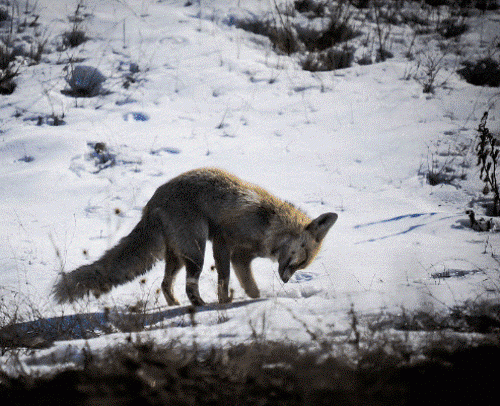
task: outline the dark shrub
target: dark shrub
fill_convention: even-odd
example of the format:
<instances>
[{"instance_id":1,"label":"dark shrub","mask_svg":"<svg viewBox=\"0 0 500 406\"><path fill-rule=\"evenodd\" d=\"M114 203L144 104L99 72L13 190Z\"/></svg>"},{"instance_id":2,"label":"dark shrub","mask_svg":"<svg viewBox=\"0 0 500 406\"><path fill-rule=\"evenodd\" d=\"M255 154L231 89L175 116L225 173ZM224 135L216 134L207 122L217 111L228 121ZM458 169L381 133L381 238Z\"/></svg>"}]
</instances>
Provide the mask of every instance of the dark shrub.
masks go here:
<instances>
[{"instance_id":1,"label":"dark shrub","mask_svg":"<svg viewBox=\"0 0 500 406\"><path fill-rule=\"evenodd\" d=\"M74 48L80 45L88 40L88 38L83 30L73 30L72 31L68 31L63 34L63 45L66 47Z\"/></svg>"},{"instance_id":2,"label":"dark shrub","mask_svg":"<svg viewBox=\"0 0 500 406\"><path fill-rule=\"evenodd\" d=\"M303 14L309 13L314 16L323 16L325 12L326 2L319 2L312 0L296 0L294 3L294 9L300 13L305 13Z\"/></svg>"},{"instance_id":3,"label":"dark shrub","mask_svg":"<svg viewBox=\"0 0 500 406\"><path fill-rule=\"evenodd\" d=\"M16 88L16 84L13 80L18 74L18 67L17 70L14 66L15 56L11 48L4 44L0 42L0 94L5 95L12 94Z\"/></svg>"},{"instance_id":4,"label":"dark shrub","mask_svg":"<svg viewBox=\"0 0 500 406\"><path fill-rule=\"evenodd\" d=\"M452 1L453 0L423 0L425 1L423 2L432 7L437 7L445 5L449 5Z\"/></svg>"},{"instance_id":5,"label":"dark shrub","mask_svg":"<svg viewBox=\"0 0 500 406\"><path fill-rule=\"evenodd\" d=\"M107 79L97 68L90 66L79 65L74 67L66 78L66 80L72 90L64 93L77 97L90 97L98 95L101 91L101 85Z\"/></svg>"},{"instance_id":6,"label":"dark shrub","mask_svg":"<svg viewBox=\"0 0 500 406\"><path fill-rule=\"evenodd\" d=\"M456 37L466 32L468 28L467 24L460 22L456 19L447 19L442 21L438 28L438 32L445 38L451 38Z\"/></svg>"},{"instance_id":7,"label":"dark shrub","mask_svg":"<svg viewBox=\"0 0 500 406\"><path fill-rule=\"evenodd\" d=\"M0 7L0 22L7 21L10 19L10 16L6 8Z\"/></svg>"},{"instance_id":8,"label":"dark shrub","mask_svg":"<svg viewBox=\"0 0 500 406\"><path fill-rule=\"evenodd\" d=\"M276 52L281 53L288 55L298 52L301 48L301 43L299 39L296 30L290 25L276 28L270 30L269 37L275 48Z\"/></svg>"},{"instance_id":9,"label":"dark shrub","mask_svg":"<svg viewBox=\"0 0 500 406\"><path fill-rule=\"evenodd\" d=\"M334 20L332 19L327 29L317 39L314 47L318 50L324 50L336 44L347 41L357 36L358 34L347 22Z\"/></svg>"},{"instance_id":10,"label":"dark shrub","mask_svg":"<svg viewBox=\"0 0 500 406\"><path fill-rule=\"evenodd\" d=\"M474 63L469 61L464 62L465 67L457 71L468 83L479 86L485 86L496 87L500 86L500 68L498 62L490 58L484 58Z\"/></svg>"}]
</instances>

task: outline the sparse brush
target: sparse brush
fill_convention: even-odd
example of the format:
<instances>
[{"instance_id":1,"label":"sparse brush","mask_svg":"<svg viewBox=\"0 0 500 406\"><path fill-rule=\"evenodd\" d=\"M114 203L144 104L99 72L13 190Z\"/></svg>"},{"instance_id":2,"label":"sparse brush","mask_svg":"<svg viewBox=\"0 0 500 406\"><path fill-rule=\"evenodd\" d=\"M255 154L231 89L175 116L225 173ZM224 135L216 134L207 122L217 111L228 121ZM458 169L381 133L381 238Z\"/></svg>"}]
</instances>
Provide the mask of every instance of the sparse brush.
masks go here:
<instances>
[{"instance_id":1,"label":"sparse brush","mask_svg":"<svg viewBox=\"0 0 500 406\"><path fill-rule=\"evenodd\" d=\"M71 30L67 31L63 33L63 47L68 48L74 48L80 45L85 42L89 39L86 34L84 30L82 30L81 25L85 19L86 15L81 12L85 7L84 0L80 0L77 4L74 13L68 17L72 25Z\"/></svg>"},{"instance_id":2,"label":"sparse brush","mask_svg":"<svg viewBox=\"0 0 500 406\"><path fill-rule=\"evenodd\" d=\"M489 130L486 126L488 116L488 112L485 112L478 127L478 141L475 149L477 157L477 164L480 168L480 178L484 183L483 193L485 194L493 193L493 204L491 212L491 215L496 216L500 216L500 189L498 181L498 176L500 160L500 142Z\"/></svg>"},{"instance_id":3,"label":"sparse brush","mask_svg":"<svg viewBox=\"0 0 500 406\"><path fill-rule=\"evenodd\" d=\"M283 10L275 0L272 19L264 21L256 19L245 19L231 18L231 23L237 27L256 34L267 36L270 40L276 53L289 55L299 53L303 69L310 71L325 71L350 67L353 60L354 50L348 41L360 35L360 31L356 30L351 23L353 11L346 2L333 3L321 1L305 0L307 1L296 1L294 10L287 9ZM322 29L313 24L306 26L296 18L298 14L310 20L322 20Z\"/></svg>"},{"instance_id":4,"label":"sparse brush","mask_svg":"<svg viewBox=\"0 0 500 406\"><path fill-rule=\"evenodd\" d=\"M466 179L466 174L464 170L468 165L465 159L467 147L465 144L448 145L447 149L442 149L439 141L433 145L428 147L427 158L427 163L420 168L419 174L425 176L429 185L434 186L442 184L454 184L458 181Z\"/></svg>"}]
</instances>

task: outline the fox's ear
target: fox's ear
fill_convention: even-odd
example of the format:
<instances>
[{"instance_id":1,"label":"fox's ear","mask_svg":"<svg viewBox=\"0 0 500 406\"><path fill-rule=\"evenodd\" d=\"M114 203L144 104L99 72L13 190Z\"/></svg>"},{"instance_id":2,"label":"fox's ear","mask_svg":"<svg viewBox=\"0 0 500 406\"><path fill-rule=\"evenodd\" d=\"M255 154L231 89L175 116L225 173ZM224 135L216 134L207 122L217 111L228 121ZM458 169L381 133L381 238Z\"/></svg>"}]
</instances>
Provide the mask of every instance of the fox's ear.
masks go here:
<instances>
[{"instance_id":1,"label":"fox's ear","mask_svg":"<svg viewBox=\"0 0 500 406\"><path fill-rule=\"evenodd\" d=\"M310 232L317 242L321 242L331 227L336 221L339 216L335 213L324 213L312 221L306 226L306 230Z\"/></svg>"}]
</instances>

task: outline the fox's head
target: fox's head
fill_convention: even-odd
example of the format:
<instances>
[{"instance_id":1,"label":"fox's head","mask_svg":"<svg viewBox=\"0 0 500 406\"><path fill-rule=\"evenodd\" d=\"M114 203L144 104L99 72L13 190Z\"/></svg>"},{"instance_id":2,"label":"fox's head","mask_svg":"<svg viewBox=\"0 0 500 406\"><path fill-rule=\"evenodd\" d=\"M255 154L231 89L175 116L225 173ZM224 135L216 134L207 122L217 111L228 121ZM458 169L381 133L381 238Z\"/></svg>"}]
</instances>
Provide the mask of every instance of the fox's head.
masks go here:
<instances>
[{"instance_id":1,"label":"fox's head","mask_svg":"<svg viewBox=\"0 0 500 406\"><path fill-rule=\"evenodd\" d=\"M336 221L339 216L335 213L325 213L310 222L299 235L288 235L284 236L278 249L277 257L279 265L278 271L281 278L285 283L289 280L296 270L305 268L310 264L320 249L322 241L330 228Z\"/></svg>"}]
</instances>

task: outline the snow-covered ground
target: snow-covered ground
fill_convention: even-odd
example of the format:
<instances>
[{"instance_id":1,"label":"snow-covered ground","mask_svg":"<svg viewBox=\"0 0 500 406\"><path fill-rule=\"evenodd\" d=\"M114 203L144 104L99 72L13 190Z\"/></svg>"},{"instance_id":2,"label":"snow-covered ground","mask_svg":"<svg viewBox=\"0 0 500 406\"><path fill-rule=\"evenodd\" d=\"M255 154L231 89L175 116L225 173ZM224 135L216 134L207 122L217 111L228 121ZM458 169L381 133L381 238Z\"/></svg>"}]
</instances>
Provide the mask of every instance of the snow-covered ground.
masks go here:
<instances>
[{"instance_id":1,"label":"snow-covered ground","mask_svg":"<svg viewBox=\"0 0 500 406\"><path fill-rule=\"evenodd\" d=\"M221 167L299 206L312 217L328 211L338 212L340 218L328 234L316 261L285 285L279 280L276 263L257 259L252 266L263 300L237 307L196 313L196 328L186 314L162 320L162 328L147 332L161 342L178 339L203 345L245 342L256 332L269 339L310 340L304 327L327 334L349 329L351 307L360 314L407 309L439 309L473 300L495 298L499 291L500 233L471 231L465 211L471 204L481 214L482 188L470 145L484 111L489 110L488 128L499 130L499 89L471 86L455 73L459 57L448 50L441 64L434 94L423 94L421 80L426 62L440 52L437 36L413 37L403 28L393 28L391 45L394 58L381 63L331 72L309 72L301 70L297 56L276 55L267 39L233 27L229 22L248 14L267 16L275 10L274 0L202 0L186 8L185 0L151 1L139 0L113 1L85 0L82 13L89 13L81 24L90 39L76 48L58 49L62 33L72 28L67 16L74 14L77 2L64 0L39 0L36 4L42 38L48 39L40 64L21 67L14 94L0 96L0 211L3 217L0 238L0 288L2 313L45 318L64 314L102 312L105 307L123 309L142 300L153 310L166 308L165 298L157 293L163 276L162 262L142 281L136 280L102 297L64 306L56 305L49 294L60 270L69 271L96 258L132 229L141 216L141 209L158 186L186 170L206 166ZM99 96L78 99L64 92L68 71L78 64L96 67L107 79ZM486 51L500 25L500 14L492 12L470 21L471 30L461 37L460 47L471 57ZM98 347L125 339L119 333L89 340L63 341L37 354L42 365L48 354L88 345ZM424 175L436 158L438 171L446 164L467 179L430 187ZM209 247L200 283L201 296L208 302L216 302L216 273L209 270L213 262ZM113 165L95 165L91 144L103 141L114 159ZM182 305L188 305L182 271L174 288ZM234 277L235 301L247 299ZM64 126L47 124L51 115L64 119ZM411 48L417 56L411 61L403 55ZM461 277L436 278L447 273Z\"/></svg>"}]
</instances>

